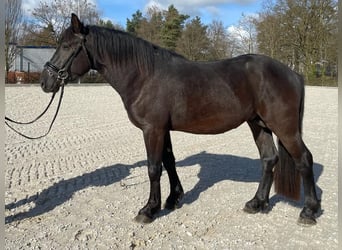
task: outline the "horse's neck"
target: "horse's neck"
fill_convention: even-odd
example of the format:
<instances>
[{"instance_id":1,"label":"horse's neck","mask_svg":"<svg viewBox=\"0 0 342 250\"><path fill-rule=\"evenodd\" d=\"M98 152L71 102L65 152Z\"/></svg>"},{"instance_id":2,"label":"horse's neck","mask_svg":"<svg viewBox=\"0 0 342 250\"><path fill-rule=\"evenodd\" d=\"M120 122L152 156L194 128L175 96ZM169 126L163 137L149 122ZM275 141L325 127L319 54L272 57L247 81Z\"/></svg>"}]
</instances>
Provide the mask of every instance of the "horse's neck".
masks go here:
<instances>
[{"instance_id":1,"label":"horse's neck","mask_svg":"<svg viewBox=\"0 0 342 250\"><path fill-rule=\"evenodd\" d=\"M112 58L112 55L109 54L104 57L99 58L99 54L96 50L98 46L94 46L93 59L93 69L99 72L109 84L113 86L120 95L124 95L127 88L133 79L138 77L138 70L134 64L135 63L126 63L125 66L117 65Z\"/></svg>"},{"instance_id":2,"label":"horse's neck","mask_svg":"<svg viewBox=\"0 0 342 250\"><path fill-rule=\"evenodd\" d=\"M135 97L140 91L141 87L143 83L142 77L136 65L132 62L127 62L124 66L120 65L116 65L114 61L111 57L111 55L108 55L102 59L94 57L94 70L97 70L112 87L118 92L121 97L123 101L125 106L129 105L129 103L133 101Z\"/></svg>"},{"instance_id":3,"label":"horse's neck","mask_svg":"<svg viewBox=\"0 0 342 250\"><path fill-rule=\"evenodd\" d=\"M137 95L143 83L137 70L132 67L126 70L122 70L115 67L109 64L109 66L106 66L104 70L100 72L108 83L118 92L122 99L126 107L128 103L133 101L132 98L134 98L135 92Z\"/></svg>"}]
</instances>

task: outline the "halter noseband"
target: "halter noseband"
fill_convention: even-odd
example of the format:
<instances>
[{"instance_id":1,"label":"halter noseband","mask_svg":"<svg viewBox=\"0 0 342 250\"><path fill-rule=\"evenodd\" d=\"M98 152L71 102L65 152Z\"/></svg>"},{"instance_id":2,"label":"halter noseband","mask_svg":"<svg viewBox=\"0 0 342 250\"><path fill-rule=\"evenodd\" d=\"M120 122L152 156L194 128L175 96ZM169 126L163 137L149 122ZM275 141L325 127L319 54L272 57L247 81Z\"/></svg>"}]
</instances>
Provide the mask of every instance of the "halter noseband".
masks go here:
<instances>
[{"instance_id":1,"label":"halter noseband","mask_svg":"<svg viewBox=\"0 0 342 250\"><path fill-rule=\"evenodd\" d=\"M66 84L69 79L69 74L68 72L73 61L82 49L83 49L86 55L88 62L90 66L92 65L90 60L89 55L85 46L85 42L86 40L84 35L78 35L80 34L76 35L81 39L79 44L77 48L70 55L61 68L60 68L54 64L49 61L44 65L44 70L45 68L50 76L54 76L60 81L60 85L62 85Z\"/></svg>"}]
</instances>

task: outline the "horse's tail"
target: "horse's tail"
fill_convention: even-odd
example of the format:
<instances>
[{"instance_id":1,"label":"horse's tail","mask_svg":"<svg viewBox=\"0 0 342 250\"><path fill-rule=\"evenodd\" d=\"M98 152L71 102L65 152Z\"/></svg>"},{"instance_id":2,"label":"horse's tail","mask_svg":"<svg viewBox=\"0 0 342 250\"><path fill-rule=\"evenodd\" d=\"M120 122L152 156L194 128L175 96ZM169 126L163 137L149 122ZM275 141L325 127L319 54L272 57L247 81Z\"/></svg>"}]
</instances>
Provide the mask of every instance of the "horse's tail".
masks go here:
<instances>
[{"instance_id":1,"label":"horse's tail","mask_svg":"<svg viewBox=\"0 0 342 250\"><path fill-rule=\"evenodd\" d=\"M283 195L291 199L297 200L301 199L300 198L301 176L298 170L296 169L295 164L293 159L284 146L278 138L278 144L279 160L274 170L274 178L275 192L279 194ZM301 95L299 113L299 125L298 123L300 134L302 134L302 126L304 111L304 95L305 97L304 81L303 77L299 76L301 85Z\"/></svg>"}]
</instances>

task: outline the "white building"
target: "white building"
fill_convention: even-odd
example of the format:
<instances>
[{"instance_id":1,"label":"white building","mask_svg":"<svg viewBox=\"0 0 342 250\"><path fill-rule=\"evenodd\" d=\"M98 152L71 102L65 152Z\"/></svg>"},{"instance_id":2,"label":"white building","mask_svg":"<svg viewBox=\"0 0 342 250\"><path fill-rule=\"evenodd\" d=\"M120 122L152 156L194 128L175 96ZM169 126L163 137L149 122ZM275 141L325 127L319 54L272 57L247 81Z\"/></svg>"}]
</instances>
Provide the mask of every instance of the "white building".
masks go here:
<instances>
[{"instance_id":1,"label":"white building","mask_svg":"<svg viewBox=\"0 0 342 250\"><path fill-rule=\"evenodd\" d=\"M56 48L55 47L47 46L17 46L17 51L16 56L11 68L10 67L10 71L33 72L41 72L43 69L45 63L50 60Z\"/></svg>"}]
</instances>

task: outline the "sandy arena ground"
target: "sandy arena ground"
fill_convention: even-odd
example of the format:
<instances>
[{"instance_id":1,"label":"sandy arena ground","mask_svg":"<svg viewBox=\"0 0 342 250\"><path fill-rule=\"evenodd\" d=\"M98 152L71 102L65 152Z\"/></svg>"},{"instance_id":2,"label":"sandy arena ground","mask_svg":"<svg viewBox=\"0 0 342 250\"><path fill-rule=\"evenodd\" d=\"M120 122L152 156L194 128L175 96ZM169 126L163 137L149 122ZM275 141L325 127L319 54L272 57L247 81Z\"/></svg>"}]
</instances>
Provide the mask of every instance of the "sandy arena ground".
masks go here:
<instances>
[{"instance_id":1,"label":"sandy arena ground","mask_svg":"<svg viewBox=\"0 0 342 250\"><path fill-rule=\"evenodd\" d=\"M195 135L177 132L171 134L180 178L185 192L181 208L171 212L162 210L154 222L148 225L137 224L133 219L147 200L149 191L144 145L141 131L133 126L128 119L119 96L110 86L68 86L65 90L65 95L59 115L50 136L39 140L27 140L8 130L5 145L5 154L7 165L5 170L6 186L5 202L6 206L5 249L240 249L337 249L337 164L337 100L338 88L307 87L304 122L304 140L314 156L314 166L319 195L322 200L322 213L317 219L317 226L300 227L296 222L304 202L291 202L271 192L271 212L252 215L242 212L245 203L255 195L260 175L260 163L257 149L247 124L221 135ZM30 120L39 114L48 103L50 95L43 93L38 86L6 87L6 115L21 120ZM18 127L24 132L31 135L41 135L48 128L56 106L55 104L46 118L28 128ZM169 192L168 178L164 171L162 178L162 198L164 202Z\"/></svg>"}]
</instances>

